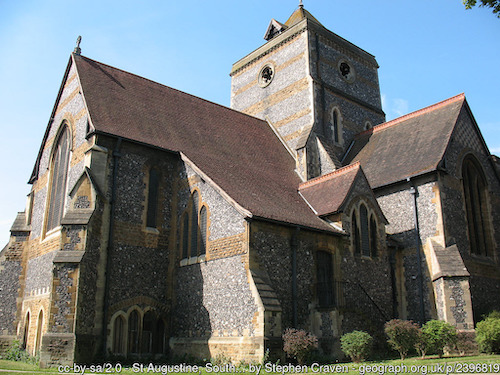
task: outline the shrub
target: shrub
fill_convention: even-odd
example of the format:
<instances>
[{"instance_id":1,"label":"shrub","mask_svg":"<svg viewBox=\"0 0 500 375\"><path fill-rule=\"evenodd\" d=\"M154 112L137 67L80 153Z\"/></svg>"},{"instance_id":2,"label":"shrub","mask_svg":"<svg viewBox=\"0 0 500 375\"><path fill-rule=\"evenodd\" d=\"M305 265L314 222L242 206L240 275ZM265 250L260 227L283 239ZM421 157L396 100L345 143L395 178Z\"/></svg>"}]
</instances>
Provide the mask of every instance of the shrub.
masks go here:
<instances>
[{"instance_id":1,"label":"shrub","mask_svg":"<svg viewBox=\"0 0 500 375\"><path fill-rule=\"evenodd\" d=\"M437 354L442 357L445 347L453 348L455 345L457 337L456 328L447 322L436 320L430 320L422 326L422 330L421 339L419 345L424 356L426 353Z\"/></svg>"},{"instance_id":2,"label":"shrub","mask_svg":"<svg viewBox=\"0 0 500 375\"><path fill-rule=\"evenodd\" d=\"M367 358L371 352L372 347L373 343L373 339L368 333L361 331L353 331L353 332L345 334L340 338L342 351L348 356L350 357L353 362L361 362Z\"/></svg>"},{"instance_id":3,"label":"shrub","mask_svg":"<svg viewBox=\"0 0 500 375\"><path fill-rule=\"evenodd\" d=\"M392 348L398 351L403 361L408 353L413 350L419 339L419 326L411 321L394 319L385 324L384 331L388 338L388 342Z\"/></svg>"},{"instance_id":4,"label":"shrub","mask_svg":"<svg viewBox=\"0 0 500 375\"><path fill-rule=\"evenodd\" d=\"M303 365L307 356L310 352L318 347L318 340L316 336L303 330L298 330L291 328L287 328L282 336L284 344L283 349L288 356L292 358L296 358L299 364Z\"/></svg>"},{"instance_id":5,"label":"shrub","mask_svg":"<svg viewBox=\"0 0 500 375\"><path fill-rule=\"evenodd\" d=\"M477 324L476 331L476 340L479 346L479 350L482 352L491 353L500 353L500 313L495 311L488 315L485 319Z\"/></svg>"},{"instance_id":6,"label":"shrub","mask_svg":"<svg viewBox=\"0 0 500 375\"><path fill-rule=\"evenodd\" d=\"M474 332L460 331L462 332L457 332L456 349L459 355L463 356L467 354L475 354L478 350Z\"/></svg>"},{"instance_id":7,"label":"shrub","mask_svg":"<svg viewBox=\"0 0 500 375\"><path fill-rule=\"evenodd\" d=\"M38 364L38 358L30 356L24 349L20 341L18 340L14 340L8 351L5 354L4 359L12 361L19 361L28 363L33 364Z\"/></svg>"}]
</instances>

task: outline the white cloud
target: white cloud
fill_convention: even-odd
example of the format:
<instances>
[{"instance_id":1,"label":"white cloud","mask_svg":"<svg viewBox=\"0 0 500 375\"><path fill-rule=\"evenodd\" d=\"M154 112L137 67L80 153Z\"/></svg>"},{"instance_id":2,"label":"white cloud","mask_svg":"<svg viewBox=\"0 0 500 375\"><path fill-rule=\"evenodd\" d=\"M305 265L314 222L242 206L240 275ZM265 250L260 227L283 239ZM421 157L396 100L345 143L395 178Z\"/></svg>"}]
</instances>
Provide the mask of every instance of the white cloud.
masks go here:
<instances>
[{"instance_id":1,"label":"white cloud","mask_svg":"<svg viewBox=\"0 0 500 375\"><path fill-rule=\"evenodd\" d=\"M386 114L388 121L406 114L409 112L409 101L405 99L401 98L388 98L386 94L381 94L382 107Z\"/></svg>"}]
</instances>

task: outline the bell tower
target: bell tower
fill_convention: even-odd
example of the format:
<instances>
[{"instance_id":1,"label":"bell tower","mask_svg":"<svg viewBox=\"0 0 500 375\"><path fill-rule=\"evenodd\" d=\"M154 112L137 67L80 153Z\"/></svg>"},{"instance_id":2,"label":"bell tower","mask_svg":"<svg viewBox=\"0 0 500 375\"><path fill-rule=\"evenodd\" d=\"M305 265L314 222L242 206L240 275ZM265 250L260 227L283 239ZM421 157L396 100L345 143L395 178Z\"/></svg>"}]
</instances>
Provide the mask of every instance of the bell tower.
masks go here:
<instances>
[{"instance_id":1,"label":"bell tower","mask_svg":"<svg viewBox=\"0 0 500 375\"><path fill-rule=\"evenodd\" d=\"M231 108L267 120L296 158L298 173L306 180L332 171L341 166L343 157L355 135L364 130L385 121L385 115L381 108L381 100L376 60L372 55L325 28L301 3L298 8L284 24L272 19L264 36L266 43L234 64L231 71Z\"/></svg>"}]
</instances>

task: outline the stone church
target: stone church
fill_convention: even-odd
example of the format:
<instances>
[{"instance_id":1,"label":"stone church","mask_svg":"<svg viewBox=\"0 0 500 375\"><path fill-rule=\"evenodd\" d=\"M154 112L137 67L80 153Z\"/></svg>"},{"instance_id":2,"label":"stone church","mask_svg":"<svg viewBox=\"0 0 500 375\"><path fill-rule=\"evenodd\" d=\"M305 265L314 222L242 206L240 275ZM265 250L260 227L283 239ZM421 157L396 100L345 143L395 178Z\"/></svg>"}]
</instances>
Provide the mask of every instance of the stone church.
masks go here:
<instances>
[{"instance_id":1,"label":"stone church","mask_svg":"<svg viewBox=\"0 0 500 375\"><path fill-rule=\"evenodd\" d=\"M10 240L0 254L0 345L4 350L16 337L31 354L39 354L43 365L91 362L101 359L191 355L205 359L222 354L234 361L260 361L268 350L272 356L281 356L281 333L290 326L305 329L317 335L324 354L338 354L340 336L355 329L365 330L380 338L384 322L394 317L424 322L430 319L442 319L465 331L473 328L482 315L500 307L500 159L490 154L463 93L386 123L382 106L375 57L330 31L301 5L284 24L272 19L265 34L266 43L231 66L231 108L227 108L85 57L78 46L70 57L29 182L32 186L25 211L19 213L12 227Z\"/></svg>"}]
</instances>

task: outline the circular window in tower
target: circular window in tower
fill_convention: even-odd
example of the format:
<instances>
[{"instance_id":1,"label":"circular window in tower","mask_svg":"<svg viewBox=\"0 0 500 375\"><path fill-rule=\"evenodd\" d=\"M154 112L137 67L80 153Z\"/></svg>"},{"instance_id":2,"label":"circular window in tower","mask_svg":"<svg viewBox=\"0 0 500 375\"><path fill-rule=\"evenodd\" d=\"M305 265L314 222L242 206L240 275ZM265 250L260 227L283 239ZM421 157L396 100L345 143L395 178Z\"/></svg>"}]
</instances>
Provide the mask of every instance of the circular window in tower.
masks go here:
<instances>
[{"instance_id":1,"label":"circular window in tower","mask_svg":"<svg viewBox=\"0 0 500 375\"><path fill-rule=\"evenodd\" d=\"M345 79L347 82L352 83L355 79L355 72L351 64L344 60L340 60L338 64L338 70L343 79Z\"/></svg>"},{"instance_id":2,"label":"circular window in tower","mask_svg":"<svg viewBox=\"0 0 500 375\"><path fill-rule=\"evenodd\" d=\"M274 66L271 64L267 64L259 71L258 82L260 87L267 87L272 81L274 77L275 73Z\"/></svg>"}]
</instances>

